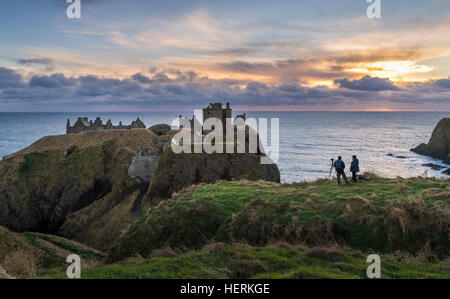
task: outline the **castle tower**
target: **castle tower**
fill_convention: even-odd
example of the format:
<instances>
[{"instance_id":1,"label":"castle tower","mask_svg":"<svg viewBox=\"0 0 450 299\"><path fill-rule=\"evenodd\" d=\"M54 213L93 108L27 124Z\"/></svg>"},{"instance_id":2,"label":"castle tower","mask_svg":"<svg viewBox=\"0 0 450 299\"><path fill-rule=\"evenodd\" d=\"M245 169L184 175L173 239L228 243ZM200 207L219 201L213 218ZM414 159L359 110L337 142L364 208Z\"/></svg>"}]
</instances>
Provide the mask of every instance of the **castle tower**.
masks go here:
<instances>
[{"instance_id":1,"label":"castle tower","mask_svg":"<svg viewBox=\"0 0 450 299\"><path fill-rule=\"evenodd\" d=\"M203 124L209 118L216 118L222 121L223 130L225 131L226 129L226 122L227 118L231 118L232 116L232 110L231 110L229 102L226 103L226 108L222 108L222 103L210 103L207 107L203 109Z\"/></svg>"},{"instance_id":2,"label":"castle tower","mask_svg":"<svg viewBox=\"0 0 450 299\"><path fill-rule=\"evenodd\" d=\"M231 119L232 117L232 112L230 107L230 103L228 101L226 104L226 108L224 109L222 109L222 122L225 123L226 119L229 118Z\"/></svg>"}]
</instances>

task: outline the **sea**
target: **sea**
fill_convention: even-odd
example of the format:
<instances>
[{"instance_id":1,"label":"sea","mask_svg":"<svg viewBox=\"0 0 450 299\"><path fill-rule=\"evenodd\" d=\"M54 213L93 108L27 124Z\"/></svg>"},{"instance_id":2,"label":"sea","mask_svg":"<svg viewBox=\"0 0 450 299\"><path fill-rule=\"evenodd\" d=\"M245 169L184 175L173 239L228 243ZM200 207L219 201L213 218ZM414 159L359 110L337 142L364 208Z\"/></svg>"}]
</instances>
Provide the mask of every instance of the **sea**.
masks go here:
<instances>
[{"instance_id":1,"label":"sea","mask_svg":"<svg viewBox=\"0 0 450 299\"><path fill-rule=\"evenodd\" d=\"M269 133L274 134L270 130L271 119L279 119L279 155L276 162L280 170L282 183L289 183L314 180L328 177L332 158L336 158L340 154L349 169L352 155L356 155L359 159L361 172L369 171L385 177L413 177L417 176L438 177L449 177L440 170L434 170L424 164L432 163L446 168L450 167L432 158L415 154L409 150L421 143L427 143L435 126L440 119L450 116L450 112L252 112L246 112L246 118L267 119ZM109 118L116 126L120 120L124 124L129 124L138 117L149 127L154 124L165 123L169 124L181 114L190 118L193 113L179 112L95 112L69 113L0 113L0 157L13 153L29 145L47 135L65 134L66 122L69 118L72 125L79 116L95 119L98 115L105 123Z\"/></svg>"}]
</instances>

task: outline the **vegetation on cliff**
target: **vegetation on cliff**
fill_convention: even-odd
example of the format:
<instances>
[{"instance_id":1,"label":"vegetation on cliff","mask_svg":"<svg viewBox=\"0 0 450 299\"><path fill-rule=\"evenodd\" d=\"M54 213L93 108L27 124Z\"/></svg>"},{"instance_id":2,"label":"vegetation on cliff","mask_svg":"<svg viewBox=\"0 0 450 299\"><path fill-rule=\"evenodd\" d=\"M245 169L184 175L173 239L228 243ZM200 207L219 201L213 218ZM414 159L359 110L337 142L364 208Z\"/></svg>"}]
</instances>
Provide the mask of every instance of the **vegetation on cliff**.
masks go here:
<instances>
[{"instance_id":1,"label":"vegetation on cliff","mask_svg":"<svg viewBox=\"0 0 450 299\"><path fill-rule=\"evenodd\" d=\"M378 252L393 252L400 250L416 255L427 249L438 258L445 258L449 256L450 196L449 180L417 178L392 180L373 177L370 181L341 187L336 186L334 181L327 180L310 183L283 185L265 182L233 181L199 186L187 189L174 195L171 200L163 202L151 210L128 230L117 247L113 249L108 258L111 262L138 255L145 257L151 256L152 251L167 246L177 250L197 249L211 242L241 242L256 246L265 246L274 242L286 242L292 244L305 244L309 246L347 246L361 250L374 250Z\"/></svg>"},{"instance_id":2,"label":"vegetation on cliff","mask_svg":"<svg viewBox=\"0 0 450 299\"><path fill-rule=\"evenodd\" d=\"M74 240L80 241L101 250L107 250L113 246L120 236L135 219L131 212L133 205L145 192L147 186L129 177L127 170L132 158L141 149L145 149L149 152L156 152L156 135L145 129L121 131L92 132L46 137L40 141L0 162L0 224L14 231L34 231L46 233L57 233Z\"/></svg>"},{"instance_id":3,"label":"vegetation on cliff","mask_svg":"<svg viewBox=\"0 0 450 299\"><path fill-rule=\"evenodd\" d=\"M64 258L70 253L79 253L85 265L82 276L86 278L137 278L141 277L224 278L286 278L365 277L366 256L371 253L382 254L385 278L449 277L450 181L435 178L385 179L370 175L357 184L338 186L334 180L319 180L311 183L279 184L279 172L276 165L260 165L260 154L229 155L225 154L175 154L166 146L171 134L158 136L145 129L122 131L93 132L47 137L0 162L0 224L9 229L0 227L0 277L64 277ZM129 176L128 169L133 158L143 149L150 155L161 156L149 182ZM48 234L59 234L74 241ZM13 268L14 264L25 265L19 269Z\"/></svg>"},{"instance_id":4,"label":"vegetation on cliff","mask_svg":"<svg viewBox=\"0 0 450 299\"><path fill-rule=\"evenodd\" d=\"M135 222L146 208L170 197L173 192L197 183L204 182L211 183L221 179L243 178L255 180L261 179L279 182L279 172L276 165L261 165L259 154L240 154L236 155L218 154L174 154L167 145L176 131L167 131L165 135L157 135L148 129L133 129L92 132L44 137L28 147L0 161L0 224L14 231L22 232L29 231L58 234L107 252L116 245L129 226ZM148 175L152 182L130 175L129 168L140 151L146 152L155 160L156 170Z\"/></svg>"},{"instance_id":5,"label":"vegetation on cliff","mask_svg":"<svg viewBox=\"0 0 450 299\"><path fill-rule=\"evenodd\" d=\"M164 151L152 176L148 192L148 198L169 198L173 192L177 191L195 184L204 183L212 183L221 180L239 179L258 180L262 180L276 182L280 182L280 174L276 164L260 164L261 155L247 153L243 154L211 153L185 153L175 154L170 147Z\"/></svg>"},{"instance_id":6,"label":"vegetation on cliff","mask_svg":"<svg viewBox=\"0 0 450 299\"><path fill-rule=\"evenodd\" d=\"M35 278L47 274L50 269L54 272L65 273L67 256L71 254L78 254L83 261L83 267L87 268L101 264L104 259L105 254L82 244L57 236L45 234L28 232L24 233L14 233L0 226L0 278Z\"/></svg>"},{"instance_id":7,"label":"vegetation on cliff","mask_svg":"<svg viewBox=\"0 0 450 299\"><path fill-rule=\"evenodd\" d=\"M263 278L272 279L334 279L338 278L349 279L367 278L366 273L367 266L366 259L368 254L348 248L336 247L308 247L283 243L272 244L264 247L256 247L244 244L211 243L198 250L189 251L183 254L178 254L170 248L155 250L151 258L132 258L118 263L92 267L82 272L82 277L88 279L127 279L160 278L205 279L221 279L225 278L240 279L250 278L255 279ZM382 261L382 278L386 279L393 278L450 278L450 260L430 261L426 255L416 257L402 252L398 252L394 254L380 254ZM65 274L60 271L49 271L41 278L65 278Z\"/></svg>"},{"instance_id":8,"label":"vegetation on cliff","mask_svg":"<svg viewBox=\"0 0 450 299\"><path fill-rule=\"evenodd\" d=\"M382 256L382 278L450 278L449 241L450 209L450 181L429 178L389 179L367 176L370 180L356 184L337 186L333 180L320 180L315 182L284 185L266 182L236 181L224 181L207 185L202 184L177 192L171 199L151 208L145 216L128 230L117 247L108 255L106 265L93 267L82 273L84 278L366 278L366 256L375 252ZM60 271L47 272L47 277L64 277Z\"/></svg>"}]
</instances>

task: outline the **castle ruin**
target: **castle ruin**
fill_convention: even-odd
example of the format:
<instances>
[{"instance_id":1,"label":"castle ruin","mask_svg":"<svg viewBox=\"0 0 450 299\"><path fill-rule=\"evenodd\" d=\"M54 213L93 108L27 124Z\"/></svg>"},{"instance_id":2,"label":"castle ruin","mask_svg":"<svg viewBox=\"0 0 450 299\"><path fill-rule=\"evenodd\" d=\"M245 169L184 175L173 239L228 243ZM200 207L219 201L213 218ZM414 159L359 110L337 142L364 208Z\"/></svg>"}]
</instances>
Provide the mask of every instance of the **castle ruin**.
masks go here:
<instances>
[{"instance_id":1,"label":"castle ruin","mask_svg":"<svg viewBox=\"0 0 450 299\"><path fill-rule=\"evenodd\" d=\"M125 129L142 128L146 128L145 124L138 118L129 125L124 125L120 121L118 126L113 126L110 118L104 125L102 120L98 116L94 121L90 120L86 117L79 117L73 126L70 125L70 121L71 120L67 119L66 130L66 134L78 133L85 131L97 131L110 130Z\"/></svg>"},{"instance_id":2,"label":"castle ruin","mask_svg":"<svg viewBox=\"0 0 450 299\"><path fill-rule=\"evenodd\" d=\"M232 110L229 103L227 101L225 108L223 108L222 103L210 103L207 107L202 109L203 119L203 125L207 119L211 118L215 118L219 119L222 123L223 129L226 130L226 123L227 119L232 119ZM189 122L191 128L194 128L194 124L198 124L198 127L202 127L202 125L197 119L194 114L192 119L183 118ZM244 123L246 119L246 114L245 113L235 116L237 117L233 120L242 119ZM181 124L183 119L182 115L179 115L180 123L180 128L184 127Z\"/></svg>"},{"instance_id":3,"label":"castle ruin","mask_svg":"<svg viewBox=\"0 0 450 299\"><path fill-rule=\"evenodd\" d=\"M102 120L98 117L93 121L88 119L87 117L79 117L72 127L70 124L70 119L67 119L66 130L66 134L79 133L85 131L95 131L112 130L123 129L146 128L146 125L138 118L129 125L123 125L121 121L118 126L113 125L110 119L104 124ZM210 103L207 107L202 109L203 115L203 123L210 118L218 118L222 123L223 129L225 130L227 126L227 119L232 119L232 110L228 101L224 109L222 103ZM202 128L201 124L194 115L191 119L188 120L191 128L194 128L194 124ZM246 115L244 113L236 116L235 121L239 118L246 120ZM180 127L184 127L181 124L182 117L180 114Z\"/></svg>"},{"instance_id":4,"label":"castle ruin","mask_svg":"<svg viewBox=\"0 0 450 299\"><path fill-rule=\"evenodd\" d=\"M226 126L226 122L227 118L231 119L232 115L232 111L230 107L230 105L227 101L226 106L226 108L222 108L222 103L211 103L205 108L203 108L203 124L209 118L216 118L222 121L222 125L225 130Z\"/></svg>"}]
</instances>

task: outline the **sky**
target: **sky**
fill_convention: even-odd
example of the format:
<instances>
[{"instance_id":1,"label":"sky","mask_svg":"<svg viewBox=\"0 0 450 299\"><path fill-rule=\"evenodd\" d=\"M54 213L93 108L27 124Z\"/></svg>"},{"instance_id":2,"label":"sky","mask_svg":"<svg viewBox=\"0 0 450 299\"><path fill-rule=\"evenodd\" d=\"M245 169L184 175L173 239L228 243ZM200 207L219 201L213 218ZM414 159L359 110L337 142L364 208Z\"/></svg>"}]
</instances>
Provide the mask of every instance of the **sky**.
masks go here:
<instances>
[{"instance_id":1,"label":"sky","mask_svg":"<svg viewBox=\"0 0 450 299\"><path fill-rule=\"evenodd\" d=\"M368 19L366 12L369 5L366 0L225 0L81 0L81 19L68 19L66 0L16 0L0 2L0 112L68 111L188 111L201 108L211 102L230 102L234 110L287 111L450 111L450 0L381 0L381 18Z\"/></svg>"}]
</instances>

